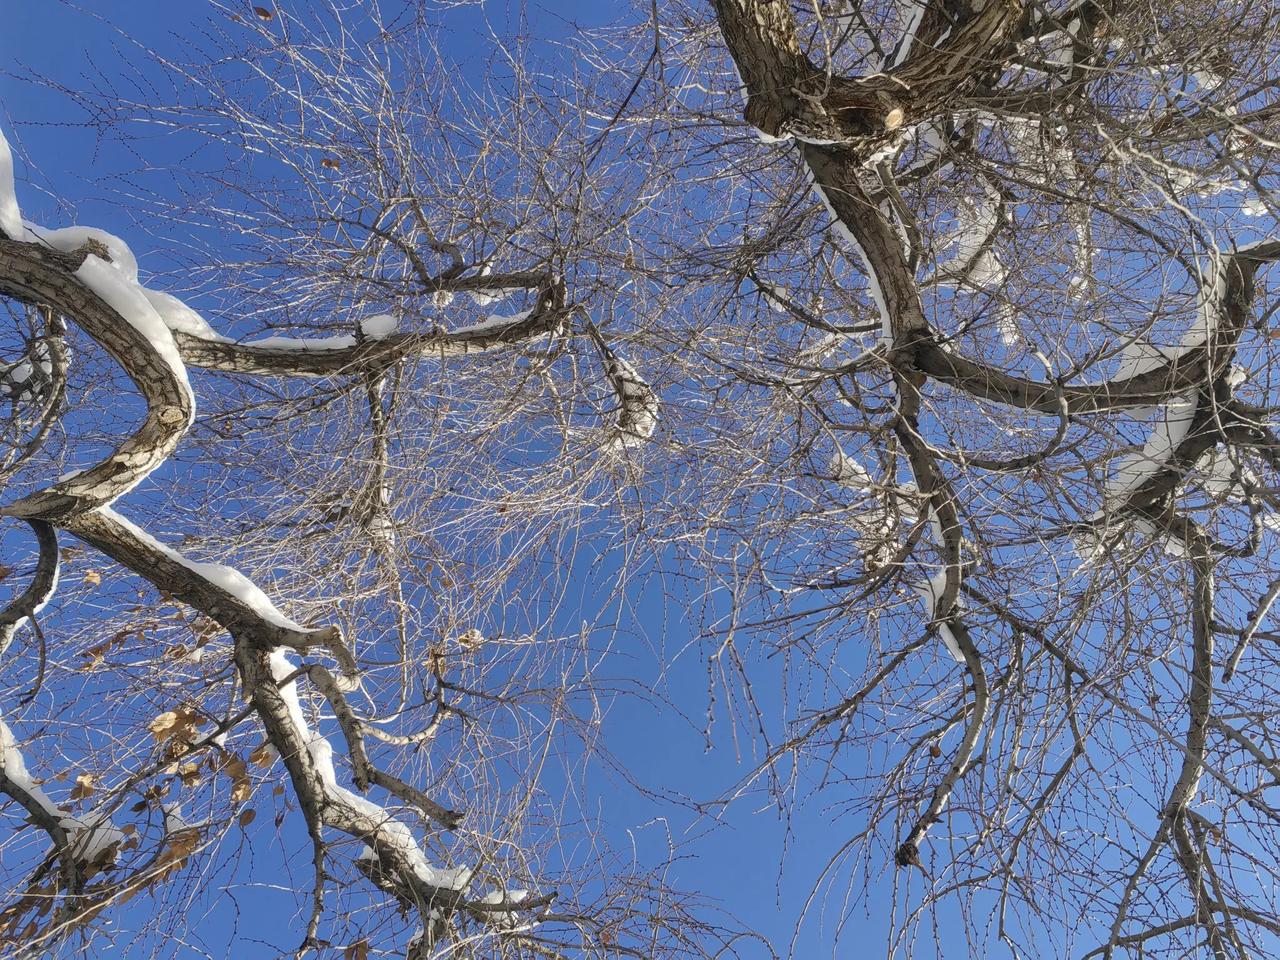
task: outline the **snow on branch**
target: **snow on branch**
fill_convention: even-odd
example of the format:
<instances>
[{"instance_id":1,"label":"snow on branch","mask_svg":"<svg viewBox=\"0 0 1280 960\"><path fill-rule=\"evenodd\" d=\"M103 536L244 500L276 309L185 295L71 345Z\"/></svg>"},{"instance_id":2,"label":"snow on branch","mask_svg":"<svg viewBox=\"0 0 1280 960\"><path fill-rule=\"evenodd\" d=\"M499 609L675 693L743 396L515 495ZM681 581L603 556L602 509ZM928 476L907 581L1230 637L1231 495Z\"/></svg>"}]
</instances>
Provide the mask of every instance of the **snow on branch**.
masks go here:
<instances>
[{"instance_id":1,"label":"snow on branch","mask_svg":"<svg viewBox=\"0 0 1280 960\"><path fill-rule=\"evenodd\" d=\"M957 641L945 619L939 619L937 608L945 592L948 574L945 568L930 576L929 580L911 584L912 589L924 602L926 609L926 619L936 628L948 652L958 662L964 665L965 659Z\"/></svg>"},{"instance_id":2,"label":"snow on branch","mask_svg":"<svg viewBox=\"0 0 1280 960\"><path fill-rule=\"evenodd\" d=\"M318 338L275 337L240 343L221 338L211 339L180 331L176 338L184 360L193 366L231 373L271 376L328 376L354 373L364 369L390 366L410 357L449 359L498 350L525 343L560 330L568 315L561 281L545 279L533 308L511 315L493 315L478 323L450 330L434 328L424 332L401 331L399 323L388 314L363 320L360 334Z\"/></svg>"},{"instance_id":3,"label":"snow on branch","mask_svg":"<svg viewBox=\"0 0 1280 960\"><path fill-rule=\"evenodd\" d=\"M0 232L11 239L20 240L23 236L23 224L16 194L12 155L8 141L0 129Z\"/></svg>"},{"instance_id":4,"label":"snow on branch","mask_svg":"<svg viewBox=\"0 0 1280 960\"><path fill-rule=\"evenodd\" d=\"M1104 489L1105 498L1112 503L1123 503L1141 486L1170 462L1178 448L1187 437L1195 420L1199 399L1195 393L1188 393L1162 407L1156 418L1150 435L1141 450L1127 455L1121 459L1112 475L1107 480Z\"/></svg>"},{"instance_id":5,"label":"snow on branch","mask_svg":"<svg viewBox=\"0 0 1280 960\"><path fill-rule=\"evenodd\" d=\"M1231 254L1214 256L1202 274L1199 300L1194 319L1176 347L1162 347L1142 341L1133 342L1123 353L1117 379L1125 380L1167 369L1200 352L1205 356L1204 373L1194 389L1170 396L1158 411L1152 429L1141 451L1124 457L1104 488L1105 497L1113 503L1125 503L1147 482L1180 459L1179 451L1199 419L1222 416L1199 408L1211 398L1211 390L1220 380L1229 393L1238 384L1242 374L1230 365L1236 344L1251 311L1253 295L1253 275L1259 265L1280 256L1280 241L1269 240L1241 247ZM1200 450L1181 470L1184 474L1203 458Z\"/></svg>"},{"instance_id":6,"label":"snow on branch","mask_svg":"<svg viewBox=\"0 0 1280 960\"><path fill-rule=\"evenodd\" d=\"M103 231L80 227L50 230L22 221L13 188L11 154L0 132L0 253L0 293L25 303L49 305L57 314L71 317L118 361L142 393L148 407L145 421L107 460L10 505L3 512L12 516L54 518L88 510L111 502L141 482L169 456L194 419L195 400L168 321L193 330L203 322L175 298L146 290L139 282L136 259L123 241Z\"/></svg>"},{"instance_id":7,"label":"snow on branch","mask_svg":"<svg viewBox=\"0 0 1280 960\"><path fill-rule=\"evenodd\" d=\"M0 775L4 776L0 784L0 789L17 799L28 812L38 819L47 819L58 822L62 815L62 811L35 782L28 771L24 758L8 725L0 718Z\"/></svg>"},{"instance_id":8,"label":"snow on branch","mask_svg":"<svg viewBox=\"0 0 1280 960\"><path fill-rule=\"evenodd\" d=\"M52 385L54 376L54 364L48 341L44 338L33 341L19 360L0 369L0 394L16 403L37 399L46 396Z\"/></svg>"},{"instance_id":9,"label":"snow on branch","mask_svg":"<svg viewBox=\"0 0 1280 960\"><path fill-rule=\"evenodd\" d=\"M25 759L9 726L0 718L0 792L10 797L26 810L32 822L45 831L53 842L51 854L56 855L60 863L62 886L67 895L79 895L86 879L114 861L126 838L104 811L93 812L80 817L67 815L36 782L27 768Z\"/></svg>"},{"instance_id":10,"label":"snow on branch","mask_svg":"<svg viewBox=\"0 0 1280 960\"><path fill-rule=\"evenodd\" d=\"M222 564L189 560L107 507L60 522L65 529L128 568L143 575L161 591L201 611L236 636L251 636L260 647L285 647L305 651L320 646L331 651L347 676L355 675L355 662L343 645L336 627L308 628L282 614L259 587L234 568Z\"/></svg>"},{"instance_id":11,"label":"snow on branch","mask_svg":"<svg viewBox=\"0 0 1280 960\"><path fill-rule=\"evenodd\" d=\"M445 890L464 891L470 882L472 871L465 867L447 869L431 865L409 828L391 816L386 809L338 784L333 759L334 751L328 740L317 731L311 730L302 712L296 681L287 679L296 674L296 669L284 649L275 649L268 654L267 660L271 674L282 698L291 727L291 734L304 744L312 766L322 785L329 804L346 806L349 820L365 820L377 827L369 833L374 835L374 847L379 853L394 852L394 859L401 860L411 868L414 874L424 885ZM326 816L322 807L322 817L330 823L333 815Z\"/></svg>"},{"instance_id":12,"label":"snow on branch","mask_svg":"<svg viewBox=\"0 0 1280 960\"><path fill-rule=\"evenodd\" d=\"M993 247L995 237L1003 221L1003 200L999 193L988 184L984 184L983 196L976 199L967 195L960 197L955 229L945 243L955 245L954 255L943 264L939 279L943 282L960 279L980 288L1000 287L1009 273Z\"/></svg>"},{"instance_id":13,"label":"snow on branch","mask_svg":"<svg viewBox=\"0 0 1280 960\"><path fill-rule=\"evenodd\" d=\"M900 65L910 54L929 5L928 0L901 0L898 5L900 14L905 22L903 33L888 56L885 67L890 68Z\"/></svg>"},{"instance_id":14,"label":"snow on branch","mask_svg":"<svg viewBox=\"0 0 1280 960\"><path fill-rule=\"evenodd\" d=\"M36 535L39 551L36 571L26 589L0 612L0 657L6 652L16 631L43 609L57 589L59 573L59 557L56 533L51 525L43 521L31 520L29 524Z\"/></svg>"},{"instance_id":15,"label":"snow on branch","mask_svg":"<svg viewBox=\"0 0 1280 960\"><path fill-rule=\"evenodd\" d=\"M651 437L656 430L661 406L656 393L631 364L617 355L608 345L593 323L588 322L587 329L605 364L605 370L620 404L618 417L608 448L615 452L640 445Z\"/></svg>"},{"instance_id":16,"label":"snow on branch","mask_svg":"<svg viewBox=\"0 0 1280 960\"><path fill-rule=\"evenodd\" d=\"M473 901L466 900L466 892L473 883L474 868L464 865L445 867L431 863L412 831L385 808L338 783L332 743L317 730L312 730L303 713L296 681L301 672L283 649L265 650L237 643L236 656L246 688L273 744L282 756L316 842L322 843L319 832L325 825L362 840L366 846L355 863L377 886L396 896L405 907L418 909L425 926L458 910L471 908ZM492 900L485 900L479 911L494 909ZM509 900L501 900L499 909L509 910ZM521 907L535 906L535 902L521 901ZM364 758L353 756L353 767ZM339 708L339 701L330 700L332 706ZM356 783L366 789L369 782ZM548 903L550 895L537 903Z\"/></svg>"}]
</instances>

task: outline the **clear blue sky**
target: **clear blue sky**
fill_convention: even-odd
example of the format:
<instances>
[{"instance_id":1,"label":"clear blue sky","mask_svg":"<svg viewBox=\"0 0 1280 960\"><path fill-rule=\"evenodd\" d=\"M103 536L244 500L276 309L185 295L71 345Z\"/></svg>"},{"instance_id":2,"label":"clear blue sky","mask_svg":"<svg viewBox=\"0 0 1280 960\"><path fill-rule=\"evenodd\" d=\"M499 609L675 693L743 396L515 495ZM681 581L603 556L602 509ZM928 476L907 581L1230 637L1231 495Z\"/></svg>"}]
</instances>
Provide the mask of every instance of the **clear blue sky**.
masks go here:
<instances>
[{"instance_id":1,"label":"clear blue sky","mask_svg":"<svg viewBox=\"0 0 1280 960\"><path fill-rule=\"evenodd\" d=\"M124 58L158 78L159 68L140 57L130 41L159 52L175 49L207 16L221 16L196 0L123 0L84 4L89 10L110 11L110 21L50 0L8 4L0 40L0 120L19 153L18 173L25 212L49 224L69 222L70 216L127 238L145 267L149 256L163 256L164 231L146 237L129 213L128 201L112 191L113 177L136 170L143 161L163 166L176 160L172 156L137 157L110 140L100 142L64 89L86 92L119 73ZM721 899L725 908L772 938L779 953L788 953L794 924L812 882L855 824L844 818L834 833L828 815L813 806L790 824L782 824L775 810L750 798L732 808L723 821L694 818L685 808L641 797L616 776L601 772L589 785L613 841L651 864L667 857L668 829L682 857L672 868L672 881ZM722 717L716 747L708 752L700 729L707 703L706 672L696 654L667 665L661 692L683 708L683 715L639 701L620 703L606 721L609 744L632 778L651 787L710 801L742 773ZM886 853L879 893L849 911L844 955L882 956L889 908L884 894L893 869ZM545 37L563 36L571 20L594 26L609 20L615 5L605 0L547 1L557 14L535 14L532 23ZM656 591L634 599L641 627L655 637L666 630L673 651L687 626ZM829 956L831 927L841 920L838 893L822 923L808 926L794 948L797 957ZM272 927L279 904L266 894L239 904L245 937ZM658 681L658 664L642 657L614 663L615 672L633 671L645 685ZM235 957L274 956L271 950L242 945ZM477 43L475 34L459 27L458 50ZM777 880L784 848L788 867L780 888ZM766 710L777 691L760 690ZM175 946L175 957L191 956ZM763 956L743 948L744 957Z\"/></svg>"}]
</instances>

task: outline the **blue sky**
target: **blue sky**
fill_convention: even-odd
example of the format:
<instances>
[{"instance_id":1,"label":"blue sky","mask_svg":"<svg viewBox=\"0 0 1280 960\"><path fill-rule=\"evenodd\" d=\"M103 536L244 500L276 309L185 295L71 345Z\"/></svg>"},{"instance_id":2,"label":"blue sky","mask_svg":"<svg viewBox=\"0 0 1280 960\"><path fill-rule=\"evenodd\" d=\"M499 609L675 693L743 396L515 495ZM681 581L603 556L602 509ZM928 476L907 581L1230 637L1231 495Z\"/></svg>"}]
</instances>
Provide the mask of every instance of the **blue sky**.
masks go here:
<instances>
[{"instance_id":1,"label":"blue sky","mask_svg":"<svg viewBox=\"0 0 1280 960\"><path fill-rule=\"evenodd\" d=\"M180 161L170 146L152 138L132 152L113 140L99 138L67 91L90 92L127 62L161 85L166 81L160 69L139 55L139 48L165 53L178 48L210 13L203 3L147 0L84 4L85 11L48 0L33 0L6 11L6 28L0 36L0 121L17 150L20 193L26 213L45 223L86 222L127 238L144 265L164 256L165 226L151 233L131 215L118 178L147 165L158 168ZM641 796L617 773L602 770L591 777L586 807L598 809L613 842L651 864L668 857L668 836L677 846L671 877L674 884L701 891L770 938L781 954L790 950L794 925L816 876L856 824L846 817L833 832L830 813L813 804L785 822L763 796L745 796L721 818L698 817L680 805ZM677 709L638 699L618 701L606 721L606 736L619 764L635 781L657 790L710 801L742 775L751 758L737 755L721 714L713 747L708 749L702 731L707 705L707 672L700 653L691 650L677 658L692 627L655 585L632 600L636 630L658 645L659 657L616 658L611 668L655 689ZM886 851L875 895L848 908L845 940L860 955L883 955L893 869ZM550 40L566 34L569 22L597 25L609 21L615 12L605 0L574 0L530 17L535 33ZM243 942L235 957L275 956L271 948L247 945L277 926L280 897L266 891L238 903ZM842 885L795 942L795 957L829 956L832 928L845 916ZM478 43L475 26L459 13L455 33L459 60ZM780 707L778 692L766 686L759 690L765 709ZM786 874L779 886L779 863L786 857ZM214 913L208 923L227 923L226 916ZM275 853L264 844L260 864ZM765 955L743 946L744 958ZM189 955L176 946L175 958Z\"/></svg>"}]
</instances>

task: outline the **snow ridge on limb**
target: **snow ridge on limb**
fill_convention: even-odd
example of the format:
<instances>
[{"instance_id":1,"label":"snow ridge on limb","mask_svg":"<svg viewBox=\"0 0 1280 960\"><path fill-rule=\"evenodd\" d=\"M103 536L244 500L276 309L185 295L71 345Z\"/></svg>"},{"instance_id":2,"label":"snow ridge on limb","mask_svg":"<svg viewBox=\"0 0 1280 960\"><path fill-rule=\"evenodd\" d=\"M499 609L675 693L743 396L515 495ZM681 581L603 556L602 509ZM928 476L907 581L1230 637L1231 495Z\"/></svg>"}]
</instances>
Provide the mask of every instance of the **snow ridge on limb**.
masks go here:
<instances>
[{"instance_id":1,"label":"snow ridge on limb","mask_svg":"<svg viewBox=\"0 0 1280 960\"><path fill-rule=\"evenodd\" d=\"M948 573L945 568L930 576L928 580L911 584L912 589L925 603L927 620L937 626L938 632L948 652L954 660L962 664L966 661L951 629L945 620L936 620L939 602L945 591Z\"/></svg>"},{"instance_id":2,"label":"snow ridge on limb","mask_svg":"<svg viewBox=\"0 0 1280 960\"><path fill-rule=\"evenodd\" d=\"M363 841L367 845L355 864L378 887L396 896L407 909L417 909L426 930L456 911L474 909L475 914L512 910L516 905L507 900L468 900L467 891L473 882L474 868L463 866L449 868L432 865L411 830L383 807L338 784L331 743L306 723L295 682L299 673L283 649L269 649L237 642L236 659L251 699L288 771L314 839L322 845L321 830L327 826ZM533 900L521 899L520 910L546 905L556 898L553 893ZM353 754L353 768L368 762L360 754ZM339 710L341 701L333 699L330 704Z\"/></svg>"},{"instance_id":3,"label":"snow ridge on limb","mask_svg":"<svg viewBox=\"0 0 1280 960\"><path fill-rule=\"evenodd\" d=\"M631 364L617 355L608 345L594 323L587 321L587 330L604 362L606 373L620 404L617 422L613 428L608 450L615 452L640 445L649 439L656 429L660 412L660 404L656 393Z\"/></svg>"},{"instance_id":4,"label":"snow ridge on limb","mask_svg":"<svg viewBox=\"0 0 1280 960\"><path fill-rule=\"evenodd\" d=\"M235 636L251 637L257 646L284 647L304 651L320 646L332 651L346 674L355 676L355 664L336 627L308 628L283 615L260 588L233 568L220 564L189 560L107 507L60 521L60 526L126 567L145 576L162 592L203 612Z\"/></svg>"},{"instance_id":5,"label":"snow ridge on limb","mask_svg":"<svg viewBox=\"0 0 1280 960\"><path fill-rule=\"evenodd\" d=\"M457 891L465 890L470 881L472 871L467 868L442 869L431 865L407 826L394 818L382 807L338 785L333 759L333 747L318 731L311 730L303 715L295 680L288 679L298 672L284 649L278 648L267 653L267 663L286 709L291 729L287 733L303 743L330 803L346 805L353 816L366 817L379 825L378 834L383 848L392 850L410 866L415 876L424 883L435 887ZM328 811L321 809L322 819L329 821Z\"/></svg>"},{"instance_id":6,"label":"snow ridge on limb","mask_svg":"<svg viewBox=\"0 0 1280 960\"><path fill-rule=\"evenodd\" d=\"M177 299L152 293L160 307L155 306L138 280L136 260L124 242L102 231L76 227L50 231L21 221L12 181L12 165L7 143L0 132L0 238L0 293L25 303L47 305L57 314L72 318L119 362L146 400L147 414L141 426L101 463L9 505L0 514L49 520L86 511L111 502L132 489L168 458L194 419L195 399L166 318L182 313ZM185 310L182 323L195 326L194 311Z\"/></svg>"},{"instance_id":7,"label":"snow ridge on limb","mask_svg":"<svg viewBox=\"0 0 1280 960\"><path fill-rule=\"evenodd\" d=\"M0 658L6 652L16 632L47 604L56 591L59 577L59 558L57 538L54 529L49 523L39 520L27 520L37 539L39 554L36 571L26 589L0 612Z\"/></svg>"},{"instance_id":8,"label":"snow ridge on limb","mask_svg":"<svg viewBox=\"0 0 1280 960\"><path fill-rule=\"evenodd\" d=\"M389 871L406 902L449 911L468 908L464 893L472 881L469 868L448 869L432 866L408 828L385 809L339 784L330 742L306 724L295 683L299 675L311 676L343 724L362 790L374 783L421 808L427 816L458 816L430 802L417 790L373 768L352 733L350 712L341 693L354 688L358 669L335 628L308 629L282 614L262 590L233 568L221 564L192 561L164 545L110 509L104 508L63 521L64 528L135 571L143 572L160 589L222 624L235 638L236 659L255 708L286 765L314 836L326 825L368 842L381 871ZM343 671L346 684L315 664L296 669L287 652L305 652L319 647L333 654ZM543 897L537 903L521 902L521 909L551 902Z\"/></svg>"},{"instance_id":9,"label":"snow ridge on limb","mask_svg":"<svg viewBox=\"0 0 1280 960\"><path fill-rule=\"evenodd\" d=\"M20 803L34 816L42 815L57 822L62 817L62 811L34 781L27 769L25 760L8 725L0 718L0 776L4 777L0 784L0 789L14 797L13 790L21 791L26 797L17 797Z\"/></svg>"},{"instance_id":10,"label":"snow ridge on limb","mask_svg":"<svg viewBox=\"0 0 1280 960\"><path fill-rule=\"evenodd\" d=\"M964 667L972 683L972 698L964 733L948 767L895 852L895 862L899 867L920 866L920 847L934 824L938 822L956 787L968 771L987 721L990 696L984 663L961 615L960 596L967 570L962 558L962 526L954 490L933 452L919 432L920 391L911 377L898 370L894 376L899 399L893 429L906 452L918 488L927 499L924 507L928 510L945 566L915 591L926 601L931 626L937 628L947 648Z\"/></svg>"},{"instance_id":11,"label":"snow ridge on limb","mask_svg":"<svg viewBox=\"0 0 1280 960\"><path fill-rule=\"evenodd\" d=\"M16 801L27 813L31 820L48 834L57 852L61 879L64 889L74 894L80 891L83 880L72 846L70 832L63 822L63 812L34 781L26 767L25 759L9 726L0 717L0 792Z\"/></svg>"},{"instance_id":12,"label":"snow ridge on limb","mask_svg":"<svg viewBox=\"0 0 1280 960\"><path fill-rule=\"evenodd\" d=\"M1260 265L1280 259L1280 239L1270 238L1219 255L1220 263L1207 273L1197 317L1180 344L1170 349L1136 344L1127 353L1116 376L1099 383L1060 386L1015 376L996 366L966 358L928 338L919 344L914 359L919 371L975 397L1048 414L1059 413L1058 390L1071 415L1159 406L1229 372L1235 345L1248 320L1248 310L1253 298L1254 276Z\"/></svg>"},{"instance_id":13,"label":"snow ridge on limb","mask_svg":"<svg viewBox=\"0 0 1280 960\"><path fill-rule=\"evenodd\" d=\"M1105 487L1106 497L1126 511L1148 512L1221 441L1227 439L1224 430L1241 420L1230 398L1237 379L1232 363L1238 341L1249 319L1254 295L1254 276L1260 265L1280 258L1280 240L1270 239L1251 244L1215 258L1212 267L1203 275L1200 302L1195 319L1178 347L1167 350L1147 346L1124 360L1125 372L1138 368L1142 377L1167 370L1191 356L1202 355L1200 380L1182 393L1167 393L1142 450L1123 459Z\"/></svg>"},{"instance_id":14,"label":"snow ridge on limb","mask_svg":"<svg viewBox=\"0 0 1280 960\"><path fill-rule=\"evenodd\" d=\"M184 361L192 366L229 373L271 376L324 376L349 374L372 368L384 368L411 357L449 359L508 348L561 330L572 308L566 308L564 283L557 278L544 278L535 305L530 310L508 316L494 315L479 323L451 330L434 329L419 333L376 326L362 331L363 337L347 336L308 339L275 337L240 344L223 338L212 340L181 330L175 336Z\"/></svg>"},{"instance_id":15,"label":"snow ridge on limb","mask_svg":"<svg viewBox=\"0 0 1280 960\"><path fill-rule=\"evenodd\" d=\"M8 141L0 129L0 233L11 239L20 240L23 235L23 224L16 194L12 154Z\"/></svg>"},{"instance_id":16,"label":"snow ridge on limb","mask_svg":"<svg viewBox=\"0 0 1280 960\"><path fill-rule=\"evenodd\" d=\"M27 303L50 305L58 313L72 318L119 362L147 402L147 414L137 431L120 444L108 459L72 477L25 497L0 511L6 515L54 520L109 503L138 485L172 453L194 418L195 403L186 376L167 329L125 277L113 275L104 247L92 240L68 255L37 244L0 239L0 293ZM166 336L172 356L163 350Z\"/></svg>"},{"instance_id":17,"label":"snow ridge on limb","mask_svg":"<svg viewBox=\"0 0 1280 960\"><path fill-rule=\"evenodd\" d=\"M47 833L53 844L51 854L58 858L62 890L71 897L79 895L88 876L115 860L117 852L126 837L114 825L106 812L88 814L83 817L68 816L45 792L31 775L11 729L0 716L0 792L14 800L26 811L31 821ZM32 618L52 597L57 587L59 564L58 544L52 526L43 521L29 521L37 536L40 552L35 574L25 591L0 612L0 657L6 651L17 628Z\"/></svg>"}]
</instances>

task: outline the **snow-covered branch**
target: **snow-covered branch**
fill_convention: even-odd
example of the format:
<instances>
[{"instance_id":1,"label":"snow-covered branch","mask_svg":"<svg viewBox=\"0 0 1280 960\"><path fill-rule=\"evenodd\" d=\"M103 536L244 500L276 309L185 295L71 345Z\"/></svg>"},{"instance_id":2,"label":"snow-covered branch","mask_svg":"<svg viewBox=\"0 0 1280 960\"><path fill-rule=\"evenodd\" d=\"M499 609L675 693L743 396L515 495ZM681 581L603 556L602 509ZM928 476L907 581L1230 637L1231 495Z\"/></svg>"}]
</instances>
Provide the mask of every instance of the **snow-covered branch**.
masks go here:
<instances>
[{"instance_id":1,"label":"snow-covered branch","mask_svg":"<svg viewBox=\"0 0 1280 960\"><path fill-rule=\"evenodd\" d=\"M176 339L184 361L192 366L230 373L270 376L330 376L384 369L410 357L450 359L484 353L529 343L539 337L554 334L565 324L572 309L566 308L563 284L556 280L544 280L533 308L513 315L493 315L476 324L450 329L435 328L422 332L400 331L396 322L364 322L361 336L343 335L326 338L275 337L242 343L179 332Z\"/></svg>"},{"instance_id":2,"label":"snow-covered branch","mask_svg":"<svg viewBox=\"0 0 1280 960\"><path fill-rule=\"evenodd\" d=\"M59 569L59 557L56 533L49 523L39 520L28 521L36 537L39 551L36 569L26 589L0 612L0 658L7 651L16 631L37 614L51 599L57 588Z\"/></svg>"},{"instance_id":3,"label":"snow-covered branch","mask_svg":"<svg viewBox=\"0 0 1280 960\"><path fill-rule=\"evenodd\" d=\"M656 430L660 411L660 406L657 394L631 363L619 356L606 342L594 324L588 323L587 329L604 362L606 374L619 402L618 417L610 444L611 449L618 450L639 445L650 438Z\"/></svg>"}]
</instances>

